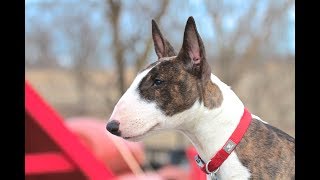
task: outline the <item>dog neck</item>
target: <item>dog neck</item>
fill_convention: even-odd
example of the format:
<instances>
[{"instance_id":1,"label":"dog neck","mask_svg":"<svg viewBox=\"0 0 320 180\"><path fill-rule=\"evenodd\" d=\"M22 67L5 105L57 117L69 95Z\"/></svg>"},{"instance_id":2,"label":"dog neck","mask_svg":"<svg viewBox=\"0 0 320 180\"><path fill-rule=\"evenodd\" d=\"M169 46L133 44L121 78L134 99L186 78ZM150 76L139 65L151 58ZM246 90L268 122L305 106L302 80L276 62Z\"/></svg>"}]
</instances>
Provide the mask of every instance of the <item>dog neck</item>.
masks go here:
<instances>
[{"instance_id":1,"label":"dog neck","mask_svg":"<svg viewBox=\"0 0 320 180\"><path fill-rule=\"evenodd\" d=\"M207 163L222 147L226 142L236 128L243 114L244 110L244 106L240 99L236 95L231 89L231 88L221 81L215 76L211 74L211 81L216 84L217 84L221 91L223 96L223 101L220 107L212 109L207 108L201 103L196 102L193 108L197 109L198 112L191 117L194 117L187 120L180 126L179 130L189 138L195 147L201 158Z\"/></svg>"}]
</instances>

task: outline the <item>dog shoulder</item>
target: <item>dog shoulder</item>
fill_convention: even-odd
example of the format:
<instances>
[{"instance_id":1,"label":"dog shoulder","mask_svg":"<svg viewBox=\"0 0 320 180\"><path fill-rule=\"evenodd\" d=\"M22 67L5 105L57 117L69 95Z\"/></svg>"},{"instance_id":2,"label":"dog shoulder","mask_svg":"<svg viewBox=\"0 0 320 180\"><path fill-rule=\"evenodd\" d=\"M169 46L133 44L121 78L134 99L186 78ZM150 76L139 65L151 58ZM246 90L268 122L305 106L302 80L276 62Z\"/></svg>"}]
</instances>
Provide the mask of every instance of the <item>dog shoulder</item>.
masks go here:
<instances>
[{"instance_id":1,"label":"dog shoulder","mask_svg":"<svg viewBox=\"0 0 320 180\"><path fill-rule=\"evenodd\" d=\"M236 152L239 158L243 165L249 169L253 179L257 178L270 179L294 178L295 173L295 139L286 133L277 128L263 122L257 119L253 118L249 128L244 137L238 145L236 149Z\"/></svg>"}]
</instances>

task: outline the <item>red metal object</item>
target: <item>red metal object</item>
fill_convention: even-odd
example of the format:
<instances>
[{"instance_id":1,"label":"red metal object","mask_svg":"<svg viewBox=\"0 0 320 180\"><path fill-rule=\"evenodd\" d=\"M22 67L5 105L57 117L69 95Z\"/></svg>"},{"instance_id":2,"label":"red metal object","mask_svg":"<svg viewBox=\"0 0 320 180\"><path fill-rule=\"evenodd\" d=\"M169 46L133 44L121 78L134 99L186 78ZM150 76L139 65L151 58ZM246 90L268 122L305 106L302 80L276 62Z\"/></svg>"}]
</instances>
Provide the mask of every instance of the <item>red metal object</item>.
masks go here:
<instances>
[{"instance_id":1,"label":"red metal object","mask_svg":"<svg viewBox=\"0 0 320 180\"><path fill-rule=\"evenodd\" d=\"M26 174L34 174L45 173L64 172L68 172L74 170L75 170L75 166L68 161L67 161L65 156L61 153L55 153L30 153L29 154L25 156L25 164L26 168L25 170Z\"/></svg>"},{"instance_id":2,"label":"red metal object","mask_svg":"<svg viewBox=\"0 0 320 180\"><path fill-rule=\"evenodd\" d=\"M27 81L25 84L25 116L26 132L25 136L26 160L25 168L26 174L26 179L89 179L102 180L115 178L112 172L100 161L94 157L89 149L82 144L76 136L65 127L62 117L40 97ZM52 173L45 176L48 171L48 164L52 164ZM60 153L64 156L59 156L56 154L42 154L47 152L54 153ZM41 156L45 158L53 160L55 162L41 160ZM32 153L40 153L36 156L32 156ZM39 173L37 177L33 176L35 172ZM68 170L68 173L63 172Z\"/></svg>"}]
</instances>

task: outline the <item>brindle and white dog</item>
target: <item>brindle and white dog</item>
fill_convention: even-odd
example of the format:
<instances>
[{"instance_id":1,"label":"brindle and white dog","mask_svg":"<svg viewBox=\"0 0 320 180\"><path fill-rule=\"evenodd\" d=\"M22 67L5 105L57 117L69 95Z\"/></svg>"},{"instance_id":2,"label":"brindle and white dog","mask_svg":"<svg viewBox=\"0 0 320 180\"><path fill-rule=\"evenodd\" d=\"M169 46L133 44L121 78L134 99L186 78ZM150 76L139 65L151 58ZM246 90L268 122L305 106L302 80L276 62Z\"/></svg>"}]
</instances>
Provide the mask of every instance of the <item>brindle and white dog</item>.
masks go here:
<instances>
[{"instance_id":1,"label":"brindle and white dog","mask_svg":"<svg viewBox=\"0 0 320 180\"><path fill-rule=\"evenodd\" d=\"M189 17L185 28L182 47L177 55L170 44L163 36L154 20L152 20L152 35L158 60L139 73L131 85L116 105L107 125L107 130L113 134L131 141L137 141L148 135L165 130L172 129L180 131L190 139L202 159L207 162L221 149L237 126L244 112L244 105L231 88L211 73L211 69L206 59L205 48L196 27L193 17ZM252 114L252 121L243 138L235 149L223 163L217 173L218 179L295 179L295 139L282 131L266 123L256 116Z\"/></svg>"}]
</instances>

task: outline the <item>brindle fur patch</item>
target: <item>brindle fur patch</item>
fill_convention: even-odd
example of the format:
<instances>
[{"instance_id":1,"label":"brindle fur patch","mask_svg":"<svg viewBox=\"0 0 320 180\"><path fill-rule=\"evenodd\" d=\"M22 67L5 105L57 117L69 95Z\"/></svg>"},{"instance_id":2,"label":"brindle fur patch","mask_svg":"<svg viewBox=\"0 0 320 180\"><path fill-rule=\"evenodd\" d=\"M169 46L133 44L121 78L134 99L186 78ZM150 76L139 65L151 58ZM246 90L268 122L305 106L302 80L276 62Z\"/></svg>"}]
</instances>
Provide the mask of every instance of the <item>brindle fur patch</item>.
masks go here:
<instances>
[{"instance_id":1,"label":"brindle fur patch","mask_svg":"<svg viewBox=\"0 0 320 180\"><path fill-rule=\"evenodd\" d=\"M238 157L243 164L245 166L249 169L252 179L295 179L295 140L290 136L284 132L270 125L262 123L260 120L252 119L250 126L244 137L238 145L235 150Z\"/></svg>"},{"instance_id":2,"label":"brindle fur patch","mask_svg":"<svg viewBox=\"0 0 320 180\"><path fill-rule=\"evenodd\" d=\"M204 105L210 109L221 105L223 98L222 99L222 94L218 86L211 81L208 81L206 85L203 87L207 87L204 90L204 96L203 94L204 100L203 98Z\"/></svg>"},{"instance_id":3,"label":"brindle fur patch","mask_svg":"<svg viewBox=\"0 0 320 180\"><path fill-rule=\"evenodd\" d=\"M144 100L156 102L157 105L166 115L171 116L178 113L190 108L197 100L204 101L204 105L209 108L217 107L221 104L222 98L222 94L218 86L209 81L205 84L202 84L202 80L186 71L184 68L183 63L176 58L171 59L163 61L159 64L154 67L141 81L139 85L139 92L141 96ZM164 82L158 86L154 84L155 79L158 79Z\"/></svg>"}]
</instances>

